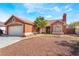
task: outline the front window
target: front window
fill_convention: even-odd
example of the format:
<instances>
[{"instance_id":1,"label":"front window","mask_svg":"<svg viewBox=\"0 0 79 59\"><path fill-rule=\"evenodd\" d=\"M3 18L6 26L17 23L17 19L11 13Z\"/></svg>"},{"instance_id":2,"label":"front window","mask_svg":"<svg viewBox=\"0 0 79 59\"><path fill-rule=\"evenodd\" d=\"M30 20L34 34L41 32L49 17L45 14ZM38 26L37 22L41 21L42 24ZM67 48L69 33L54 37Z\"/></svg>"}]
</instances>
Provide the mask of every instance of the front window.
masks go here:
<instances>
[{"instance_id":1,"label":"front window","mask_svg":"<svg viewBox=\"0 0 79 59\"><path fill-rule=\"evenodd\" d=\"M57 24L59 25L54 25L53 28L53 32L59 33L62 32L62 25L61 25Z\"/></svg>"}]
</instances>

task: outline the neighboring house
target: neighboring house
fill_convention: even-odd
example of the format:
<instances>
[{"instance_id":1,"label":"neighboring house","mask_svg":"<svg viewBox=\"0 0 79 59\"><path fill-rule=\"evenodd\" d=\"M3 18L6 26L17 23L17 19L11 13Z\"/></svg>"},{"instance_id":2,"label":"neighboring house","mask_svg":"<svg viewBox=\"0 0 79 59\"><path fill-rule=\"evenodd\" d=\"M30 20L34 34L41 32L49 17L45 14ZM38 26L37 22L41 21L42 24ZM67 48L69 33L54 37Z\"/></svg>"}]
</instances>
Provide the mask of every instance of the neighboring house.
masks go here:
<instances>
[{"instance_id":1,"label":"neighboring house","mask_svg":"<svg viewBox=\"0 0 79 59\"><path fill-rule=\"evenodd\" d=\"M75 26L75 33L78 34L79 34L79 26Z\"/></svg>"},{"instance_id":2,"label":"neighboring house","mask_svg":"<svg viewBox=\"0 0 79 59\"><path fill-rule=\"evenodd\" d=\"M70 26L72 26L70 27L74 30L72 30L74 34L79 34L79 21L75 22L74 22L69 25Z\"/></svg>"},{"instance_id":3,"label":"neighboring house","mask_svg":"<svg viewBox=\"0 0 79 59\"><path fill-rule=\"evenodd\" d=\"M4 35L6 31L6 30L5 26L3 22L0 22L0 29L3 30Z\"/></svg>"},{"instance_id":4,"label":"neighboring house","mask_svg":"<svg viewBox=\"0 0 79 59\"><path fill-rule=\"evenodd\" d=\"M33 34L33 25L34 27L33 22L30 21L26 19L27 20L23 19L22 19L13 15L5 22L7 33L9 35L13 35L17 36L15 35L20 36L24 36Z\"/></svg>"},{"instance_id":5,"label":"neighboring house","mask_svg":"<svg viewBox=\"0 0 79 59\"><path fill-rule=\"evenodd\" d=\"M63 15L62 19L54 20L48 20L48 24L45 29L44 27L41 31L41 32L46 33L61 34L65 34L66 32L66 24L67 26L66 21L66 14L63 14Z\"/></svg>"}]
</instances>

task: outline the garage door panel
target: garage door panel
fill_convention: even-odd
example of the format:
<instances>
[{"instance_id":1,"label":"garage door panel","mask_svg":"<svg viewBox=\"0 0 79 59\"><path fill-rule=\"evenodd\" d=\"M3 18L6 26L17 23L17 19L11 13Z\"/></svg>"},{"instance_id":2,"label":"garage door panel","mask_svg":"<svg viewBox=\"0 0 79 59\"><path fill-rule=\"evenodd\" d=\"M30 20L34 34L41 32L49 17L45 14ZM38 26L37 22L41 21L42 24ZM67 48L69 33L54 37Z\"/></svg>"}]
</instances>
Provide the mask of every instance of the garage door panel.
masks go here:
<instances>
[{"instance_id":1,"label":"garage door panel","mask_svg":"<svg viewBox=\"0 0 79 59\"><path fill-rule=\"evenodd\" d=\"M9 35L17 35L22 36L23 34L23 26L19 25L21 26L17 25L19 26L10 26L9 29Z\"/></svg>"}]
</instances>

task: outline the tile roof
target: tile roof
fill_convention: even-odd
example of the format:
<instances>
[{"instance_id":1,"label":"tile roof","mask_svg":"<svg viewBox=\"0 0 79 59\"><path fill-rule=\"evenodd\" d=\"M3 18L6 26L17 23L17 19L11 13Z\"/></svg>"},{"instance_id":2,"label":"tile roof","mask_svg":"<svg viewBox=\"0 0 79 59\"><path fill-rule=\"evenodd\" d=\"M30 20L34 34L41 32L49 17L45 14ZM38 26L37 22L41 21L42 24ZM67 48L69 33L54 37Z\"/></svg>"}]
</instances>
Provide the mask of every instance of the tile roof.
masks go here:
<instances>
[{"instance_id":1,"label":"tile roof","mask_svg":"<svg viewBox=\"0 0 79 59\"><path fill-rule=\"evenodd\" d=\"M62 19L55 19L57 20L53 19L55 20L48 20L48 26L49 26L53 23L57 21L63 22Z\"/></svg>"},{"instance_id":2,"label":"tile roof","mask_svg":"<svg viewBox=\"0 0 79 59\"><path fill-rule=\"evenodd\" d=\"M10 18L14 18L13 17L23 22L24 23L32 24L33 26L33 22L27 19L22 18L14 15L12 15L5 23L6 25L7 23L10 19Z\"/></svg>"},{"instance_id":3,"label":"tile roof","mask_svg":"<svg viewBox=\"0 0 79 59\"><path fill-rule=\"evenodd\" d=\"M13 15L14 17L24 22L25 23L33 24L33 22L27 19L16 16Z\"/></svg>"}]
</instances>

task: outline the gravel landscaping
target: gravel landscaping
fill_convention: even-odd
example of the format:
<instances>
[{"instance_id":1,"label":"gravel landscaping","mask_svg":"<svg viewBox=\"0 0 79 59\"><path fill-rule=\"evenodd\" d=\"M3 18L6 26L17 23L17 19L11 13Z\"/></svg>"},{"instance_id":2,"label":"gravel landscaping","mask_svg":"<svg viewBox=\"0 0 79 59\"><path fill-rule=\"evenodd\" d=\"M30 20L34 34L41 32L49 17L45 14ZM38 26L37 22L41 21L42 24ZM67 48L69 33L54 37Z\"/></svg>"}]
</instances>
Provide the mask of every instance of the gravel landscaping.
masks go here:
<instances>
[{"instance_id":1,"label":"gravel landscaping","mask_svg":"<svg viewBox=\"0 0 79 59\"><path fill-rule=\"evenodd\" d=\"M75 55L79 55L79 36L73 35L51 35L47 34L49 35L42 35L38 37L29 38L28 40L25 39L13 44L3 48L0 48L0 55L5 56L68 56Z\"/></svg>"}]
</instances>

